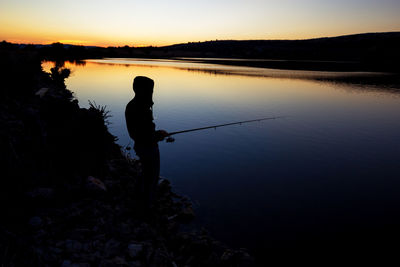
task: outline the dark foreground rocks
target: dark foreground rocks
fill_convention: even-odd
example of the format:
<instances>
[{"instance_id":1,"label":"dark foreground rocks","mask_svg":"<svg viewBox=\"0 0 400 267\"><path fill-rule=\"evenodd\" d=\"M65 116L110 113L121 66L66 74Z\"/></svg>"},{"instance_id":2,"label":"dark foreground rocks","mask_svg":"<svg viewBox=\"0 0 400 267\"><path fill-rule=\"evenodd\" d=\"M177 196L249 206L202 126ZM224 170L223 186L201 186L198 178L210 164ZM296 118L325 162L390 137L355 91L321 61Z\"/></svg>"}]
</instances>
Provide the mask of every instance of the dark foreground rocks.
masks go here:
<instances>
[{"instance_id":1,"label":"dark foreground rocks","mask_svg":"<svg viewBox=\"0 0 400 267\"><path fill-rule=\"evenodd\" d=\"M140 200L135 197L135 181L131 178L141 174L135 167L136 163L131 164L122 160L110 162L111 167L118 171L111 172L109 177L104 180L107 189L80 189L68 193L81 195L68 202L61 203L55 207L44 207L37 209L36 214L27 221L28 234L31 238L31 249L37 265L60 266L219 266L249 266L252 258L244 251L234 251L209 237L206 233L189 233L179 231L180 225L188 220L187 210L192 208L190 202L172 193L168 180L162 180L159 185L158 196L158 201L150 213L141 211ZM38 201L43 196L35 196L31 201ZM120 180L116 177L125 177ZM123 165L123 171L119 171Z\"/></svg>"},{"instance_id":2,"label":"dark foreground rocks","mask_svg":"<svg viewBox=\"0 0 400 267\"><path fill-rule=\"evenodd\" d=\"M39 58L31 54L0 49L2 73L0 116L1 179L0 190L2 217L0 224L0 265L5 266L213 266L253 266L253 260L244 249L234 250L213 239L204 231L183 231L182 226L192 220L194 216L190 200L174 194L167 179L161 179L158 188L156 202L150 211L143 209L137 183L141 173L140 163L124 154L115 142L116 138L109 133L106 124L107 113L103 108L94 105L88 109L81 109L71 93L65 88L64 79L70 74L59 61L50 75L41 71Z\"/></svg>"}]
</instances>

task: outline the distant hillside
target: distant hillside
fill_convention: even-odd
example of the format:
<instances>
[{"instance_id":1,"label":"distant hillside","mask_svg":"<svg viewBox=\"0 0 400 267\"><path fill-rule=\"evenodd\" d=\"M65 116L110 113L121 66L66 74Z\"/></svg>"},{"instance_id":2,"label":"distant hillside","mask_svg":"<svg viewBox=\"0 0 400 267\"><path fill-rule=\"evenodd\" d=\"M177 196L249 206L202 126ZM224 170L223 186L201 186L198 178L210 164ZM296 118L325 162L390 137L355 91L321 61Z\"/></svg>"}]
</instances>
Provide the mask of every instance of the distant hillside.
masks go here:
<instances>
[{"instance_id":1,"label":"distant hillside","mask_svg":"<svg viewBox=\"0 0 400 267\"><path fill-rule=\"evenodd\" d=\"M251 59L247 61L218 61L219 64L231 64L261 67L293 69L328 70L357 71L383 71L400 72L400 67L398 63L400 59L400 32L389 32L385 33L371 33L350 35L344 36L303 40L221 40L201 42L192 42L161 47L141 47L137 48L128 46L120 47L90 47L67 45L57 43L45 46L33 45L15 45L5 42L0 43L0 48L12 48L24 50L37 50L45 59L54 60L75 60L91 58L114 57L172 58L181 57L209 58L206 62L215 63L212 58L224 58Z\"/></svg>"},{"instance_id":2,"label":"distant hillside","mask_svg":"<svg viewBox=\"0 0 400 267\"><path fill-rule=\"evenodd\" d=\"M291 59L314 60L358 60L373 56L371 55L390 57L395 55L399 55L398 49L400 46L400 32L389 32L387 33L373 33L349 35L336 37L310 39L304 40L248 40L240 41L232 40L212 41L172 45L161 48L167 50L171 53L176 54L197 53L207 55L212 57L221 56L226 57L249 58L274 59Z\"/></svg>"}]
</instances>

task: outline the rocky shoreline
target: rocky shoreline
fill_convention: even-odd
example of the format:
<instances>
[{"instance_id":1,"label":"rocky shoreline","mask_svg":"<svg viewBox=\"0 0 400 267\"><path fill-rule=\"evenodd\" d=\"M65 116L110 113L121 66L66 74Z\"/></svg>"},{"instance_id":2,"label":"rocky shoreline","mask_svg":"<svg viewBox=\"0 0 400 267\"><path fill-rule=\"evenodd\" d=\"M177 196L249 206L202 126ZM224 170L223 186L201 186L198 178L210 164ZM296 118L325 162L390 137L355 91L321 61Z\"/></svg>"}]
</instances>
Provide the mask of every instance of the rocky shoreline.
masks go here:
<instances>
[{"instance_id":1,"label":"rocky shoreline","mask_svg":"<svg viewBox=\"0 0 400 267\"><path fill-rule=\"evenodd\" d=\"M174 193L169 182L165 178L159 182L157 202L151 214L143 212L137 192L136 182L141 173L140 163L126 155L115 142L116 138L109 133L107 127L107 113L104 108L94 105L87 109L80 108L72 93L65 87L64 80L69 74L69 70L63 68L61 63L56 65L51 74L42 71L39 56L33 53L15 52L2 49L0 53L3 81L0 93L0 135L1 161L3 173L1 181L1 201L3 216L0 226L0 263L4 266L197 266L252 266L255 262L245 249L231 249L208 235L206 231L184 231L182 226L194 218L190 200Z\"/></svg>"}]
</instances>

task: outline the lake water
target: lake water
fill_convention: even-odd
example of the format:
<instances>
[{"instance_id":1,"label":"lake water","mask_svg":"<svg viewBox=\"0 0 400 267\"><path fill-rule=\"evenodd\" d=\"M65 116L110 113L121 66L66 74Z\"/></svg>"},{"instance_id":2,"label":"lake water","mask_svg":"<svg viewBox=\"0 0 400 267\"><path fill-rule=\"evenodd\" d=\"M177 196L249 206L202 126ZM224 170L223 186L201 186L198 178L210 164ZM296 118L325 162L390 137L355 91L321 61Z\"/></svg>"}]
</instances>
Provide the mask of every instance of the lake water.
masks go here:
<instances>
[{"instance_id":1,"label":"lake water","mask_svg":"<svg viewBox=\"0 0 400 267\"><path fill-rule=\"evenodd\" d=\"M249 247L256 255L300 248L316 249L340 242L346 247L355 242L374 245L383 237L384 242L392 239L399 223L400 185L400 90L394 86L344 82L348 80L363 81L364 77L379 75L368 73L341 73L279 70L204 64L189 61L167 60L106 59L102 60L87 60L84 65L66 64L73 72L66 81L67 87L74 92L82 107L88 107L88 100L107 106L111 113L109 130L120 139L118 143L123 146L133 146L126 129L124 114L125 106L133 96L132 85L133 77L140 75L147 76L155 80L154 103L154 115L157 128L173 131L272 116L289 116L285 118L176 135L175 143L160 143L161 163L161 174L172 182L175 191L188 197L193 201L197 216L196 223L208 229L212 235L234 247ZM44 69L49 69L52 63L43 63Z\"/></svg>"}]
</instances>

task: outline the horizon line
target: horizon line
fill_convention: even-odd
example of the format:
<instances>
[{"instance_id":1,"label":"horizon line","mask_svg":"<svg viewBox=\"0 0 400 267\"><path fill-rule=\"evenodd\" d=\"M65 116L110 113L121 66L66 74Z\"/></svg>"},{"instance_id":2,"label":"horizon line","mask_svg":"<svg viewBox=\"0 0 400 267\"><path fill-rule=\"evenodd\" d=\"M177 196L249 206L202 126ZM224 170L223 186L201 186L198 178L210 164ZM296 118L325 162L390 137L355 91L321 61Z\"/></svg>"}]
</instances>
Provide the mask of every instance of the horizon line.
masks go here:
<instances>
[{"instance_id":1,"label":"horizon line","mask_svg":"<svg viewBox=\"0 0 400 267\"><path fill-rule=\"evenodd\" d=\"M288 39L281 38L277 39L213 39L201 41L191 41L171 44L158 46L154 45L140 45L136 46L124 45L109 45L105 46L101 45L95 45L73 44L74 40L67 40L73 43L64 43L61 41L68 41L66 40L59 40L51 42L45 43L21 42L22 43L4 40L0 42L6 42L18 45L51 45L56 43L60 43L60 44L73 46L94 47L105 48L114 47L119 48L128 46L130 48L150 48L148 47L156 48L160 48L178 45L182 45L186 44L195 43L217 42L224 41L302 41L322 39L331 38L337 38L349 36L375 34L396 33L400 33L400 29L399 31L372 32L365 32L348 34L328 36L324 36L308 38ZM87 43L91 41L89 41L76 40L80 42Z\"/></svg>"}]
</instances>

